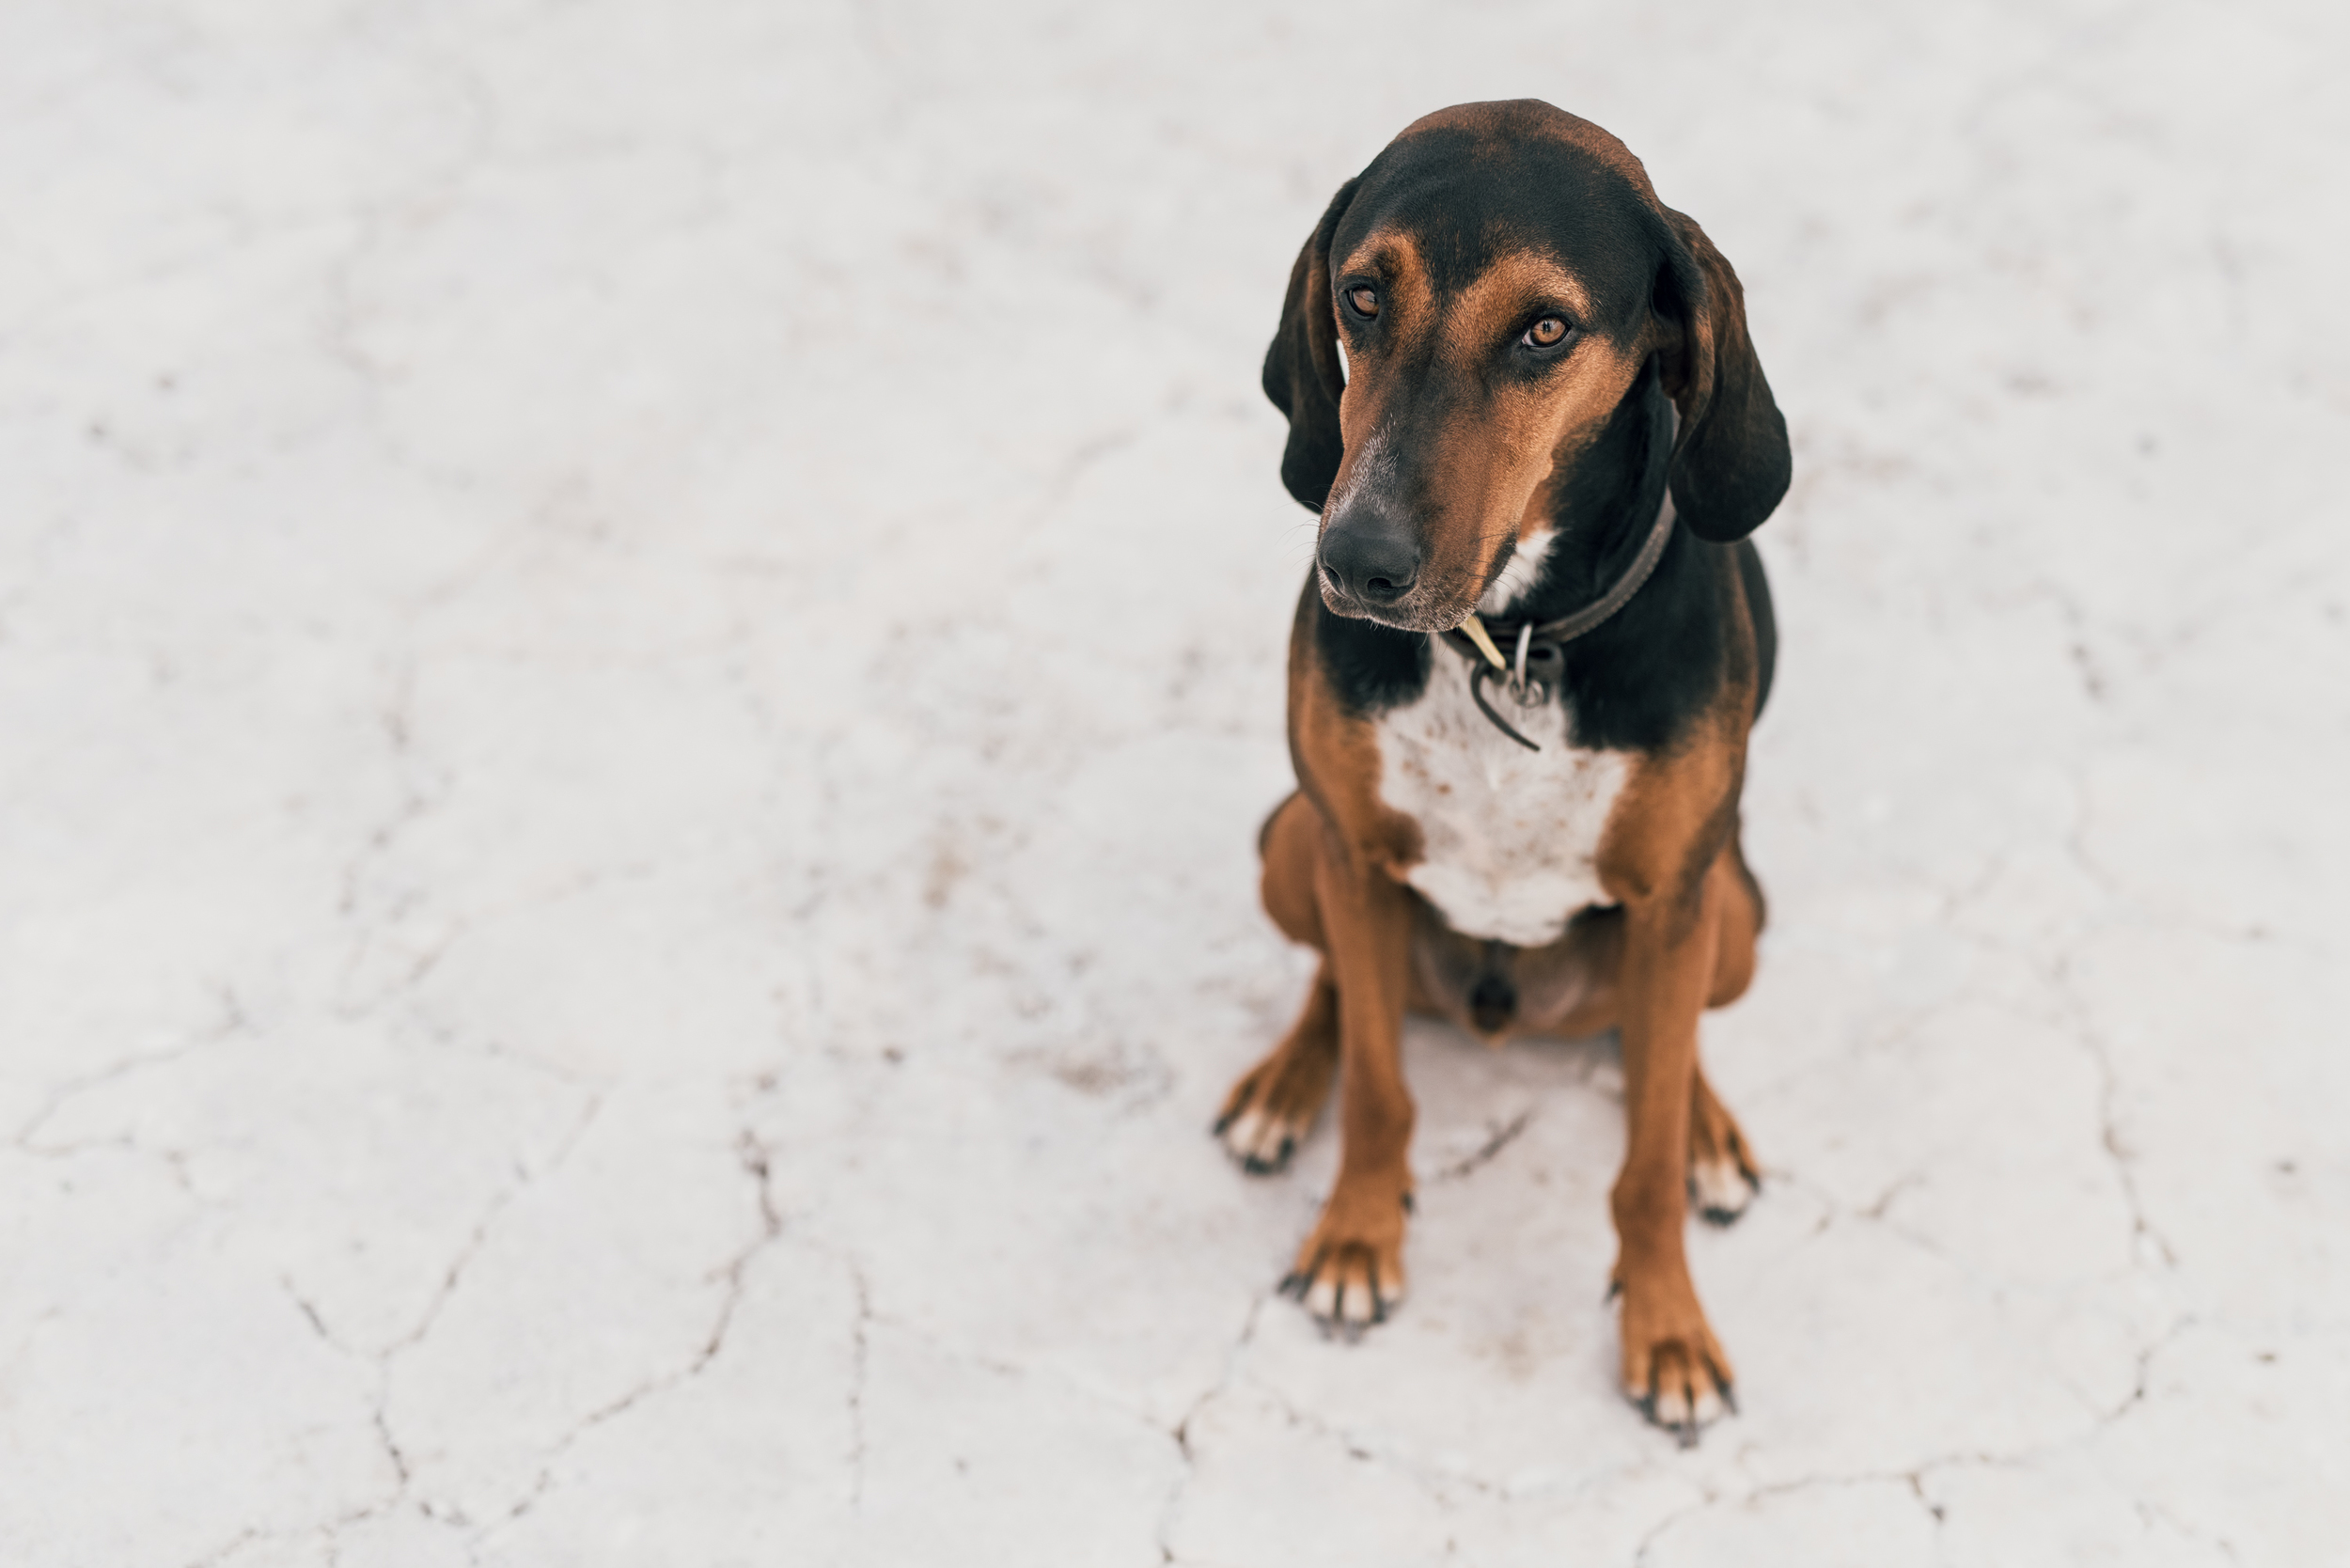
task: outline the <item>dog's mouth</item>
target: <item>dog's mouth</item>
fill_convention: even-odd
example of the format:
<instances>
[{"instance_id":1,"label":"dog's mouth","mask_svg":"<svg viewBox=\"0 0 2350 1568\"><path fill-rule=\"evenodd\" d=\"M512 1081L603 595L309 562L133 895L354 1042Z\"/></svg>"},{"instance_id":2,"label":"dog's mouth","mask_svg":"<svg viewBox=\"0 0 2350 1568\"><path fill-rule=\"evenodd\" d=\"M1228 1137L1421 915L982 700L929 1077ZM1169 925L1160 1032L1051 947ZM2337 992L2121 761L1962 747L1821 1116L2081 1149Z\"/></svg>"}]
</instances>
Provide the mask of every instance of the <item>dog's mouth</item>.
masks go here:
<instances>
[{"instance_id":1,"label":"dog's mouth","mask_svg":"<svg viewBox=\"0 0 2350 1568\"><path fill-rule=\"evenodd\" d=\"M1452 572L1433 582L1425 577L1402 597L1385 603L1369 601L1349 592L1326 568L1316 562L1316 582L1326 608L1340 617L1363 619L1393 630L1438 635L1457 629L1477 610L1485 592L1503 577L1512 559L1513 534L1478 577Z\"/></svg>"},{"instance_id":2,"label":"dog's mouth","mask_svg":"<svg viewBox=\"0 0 2350 1568\"><path fill-rule=\"evenodd\" d=\"M1455 629L1476 607L1476 596L1439 595L1417 589L1401 599L1387 604L1371 604L1347 593L1324 572L1317 572L1318 586L1325 606L1334 614L1350 619L1359 619L1397 631L1437 634Z\"/></svg>"}]
</instances>

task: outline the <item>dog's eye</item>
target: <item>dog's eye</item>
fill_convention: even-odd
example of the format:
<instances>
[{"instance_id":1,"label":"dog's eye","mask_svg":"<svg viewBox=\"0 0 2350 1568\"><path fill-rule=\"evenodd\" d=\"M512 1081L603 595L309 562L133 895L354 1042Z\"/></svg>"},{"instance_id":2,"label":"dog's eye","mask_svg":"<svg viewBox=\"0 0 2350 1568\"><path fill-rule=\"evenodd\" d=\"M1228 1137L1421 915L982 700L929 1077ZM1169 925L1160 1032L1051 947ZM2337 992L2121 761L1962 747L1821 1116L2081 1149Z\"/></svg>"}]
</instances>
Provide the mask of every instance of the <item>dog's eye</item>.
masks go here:
<instances>
[{"instance_id":1,"label":"dog's eye","mask_svg":"<svg viewBox=\"0 0 2350 1568\"><path fill-rule=\"evenodd\" d=\"M1355 314L1367 320L1376 318L1379 307L1379 299L1375 290L1368 286L1358 286L1346 291L1346 299Z\"/></svg>"},{"instance_id":2,"label":"dog's eye","mask_svg":"<svg viewBox=\"0 0 2350 1568\"><path fill-rule=\"evenodd\" d=\"M1522 338L1524 345L1534 348L1551 348L1559 343L1567 334L1568 329L1564 321L1555 316L1542 318L1527 330Z\"/></svg>"}]
</instances>

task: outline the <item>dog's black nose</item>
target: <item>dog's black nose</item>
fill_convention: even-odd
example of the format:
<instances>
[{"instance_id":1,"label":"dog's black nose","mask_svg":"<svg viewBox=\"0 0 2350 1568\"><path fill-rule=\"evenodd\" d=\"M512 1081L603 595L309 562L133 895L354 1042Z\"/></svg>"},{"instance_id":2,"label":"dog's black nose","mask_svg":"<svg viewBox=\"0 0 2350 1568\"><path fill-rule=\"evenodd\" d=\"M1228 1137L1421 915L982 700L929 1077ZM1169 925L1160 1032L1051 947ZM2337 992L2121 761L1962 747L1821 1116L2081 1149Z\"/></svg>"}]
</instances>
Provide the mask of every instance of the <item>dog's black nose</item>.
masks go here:
<instances>
[{"instance_id":1,"label":"dog's black nose","mask_svg":"<svg viewBox=\"0 0 2350 1568\"><path fill-rule=\"evenodd\" d=\"M1369 509L1353 509L1333 521L1324 536L1319 552L1323 570L1343 591L1360 603L1386 606L1402 599L1414 586L1420 561L1418 540L1408 523Z\"/></svg>"}]
</instances>

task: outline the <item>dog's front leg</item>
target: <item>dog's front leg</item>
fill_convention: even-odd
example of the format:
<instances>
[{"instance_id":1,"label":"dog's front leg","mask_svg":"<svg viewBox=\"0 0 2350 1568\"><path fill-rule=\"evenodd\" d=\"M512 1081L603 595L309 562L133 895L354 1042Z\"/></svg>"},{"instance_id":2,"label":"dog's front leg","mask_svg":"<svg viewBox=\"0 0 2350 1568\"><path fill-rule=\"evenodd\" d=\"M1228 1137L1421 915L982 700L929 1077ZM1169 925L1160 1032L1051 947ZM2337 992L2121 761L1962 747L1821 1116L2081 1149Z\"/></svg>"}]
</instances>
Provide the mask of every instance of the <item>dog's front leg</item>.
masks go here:
<instances>
[{"instance_id":1,"label":"dog's front leg","mask_svg":"<svg viewBox=\"0 0 2350 1568\"><path fill-rule=\"evenodd\" d=\"M1415 1113L1401 1070L1400 1035L1407 984L1412 912L1407 894L1368 854L1340 849L1328 835L1315 869L1315 887L1338 997L1341 1151L1337 1182L1313 1231L1301 1247L1288 1284L1319 1320L1354 1330L1380 1319L1403 1294L1402 1245L1411 1189L1408 1147Z\"/></svg>"},{"instance_id":2,"label":"dog's front leg","mask_svg":"<svg viewBox=\"0 0 2350 1568\"><path fill-rule=\"evenodd\" d=\"M1720 879L1706 875L1691 889L1668 888L1630 905L1621 976L1621 1020L1627 1124L1626 1156L1610 1199L1621 1245L1613 1282L1622 1293L1622 1364L1625 1391L1655 1419L1693 1443L1698 1427L1716 1416L1730 1394L1732 1369L1708 1325L1688 1274L1684 1246L1691 1097L1696 1068L1698 1022L1713 980Z\"/></svg>"}]
</instances>

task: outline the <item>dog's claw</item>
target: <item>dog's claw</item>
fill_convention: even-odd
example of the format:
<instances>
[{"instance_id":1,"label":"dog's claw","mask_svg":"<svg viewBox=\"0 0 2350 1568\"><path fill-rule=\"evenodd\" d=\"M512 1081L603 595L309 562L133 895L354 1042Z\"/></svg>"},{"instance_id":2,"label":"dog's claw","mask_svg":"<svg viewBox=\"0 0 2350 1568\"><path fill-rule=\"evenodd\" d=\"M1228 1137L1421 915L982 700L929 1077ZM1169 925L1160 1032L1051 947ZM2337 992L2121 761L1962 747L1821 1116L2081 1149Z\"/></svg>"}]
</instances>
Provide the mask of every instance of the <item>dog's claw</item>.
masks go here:
<instances>
[{"instance_id":1,"label":"dog's claw","mask_svg":"<svg viewBox=\"0 0 2350 1568\"><path fill-rule=\"evenodd\" d=\"M1718 1409L1709 1409L1710 1400L1702 1393L1694 1403L1680 1389L1652 1388L1645 1396L1628 1400L1649 1422L1670 1435L1679 1449L1687 1450L1697 1448L1704 1425L1719 1415Z\"/></svg>"},{"instance_id":2,"label":"dog's claw","mask_svg":"<svg viewBox=\"0 0 2350 1568\"><path fill-rule=\"evenodd\" d=\"M1622 1321L1624 1362L1623 1392L1650 1421L1670 1435L1681 1448L1695 1447L1704 1429L1736 1409L1726 1362L1691 1294L1677 1308L1671 1297L1686 1293L1685 1280L1676 1290L1670 1282L1634 1275L1631 1283L1641 1288L1627 1291Z\"/></svg>"},{"instance_id":3,"label":"dog's claw","mask_svg":"<svg viewBox=\"0 0 2350 1568\"><path fill-rule=\"evenodd\" d=\"M1261 1175L1277 1173L1285 1168L1295 1150L1294 1137L1284 1137L1276 1150L1269 1154L1253 1152L1239 1156L1242 1168L1249 1175Z\"/></svg>"},{"instance_id":4,"label":"dog's claw","mask_svg":"<svg viewBox=\"0 0 2350 1568\"><path fill-rule=\"evenodd\" d=\"M1686 1388L1652 1386L1645 1395L1626 1397L1647 1420L1670 1435L1681 1450L1697 1448L1704 1429L1727 1414L1738 1413L1730 1385L1709 1367L1703 1374L1690 1379Z\"/></svg>"},{"instance_id":5,"label":"dog's claw","mask_svg":"<svg viewBox=\"0 0 2350 1568\"><path fill-rule=\"evenodd\" d=\"M1325 1334L1355 1343L1366 1329L1386 1321L1404 1295L1401 1261L1373 1243L1351 1239L1311 1245L1300 1253L1298 1266L1283 1280L1282 1291L1299 1302Z\"/></svg>"}]
</instances>

